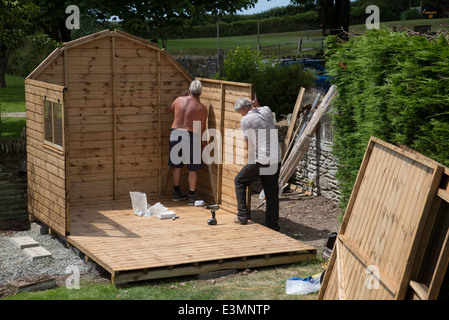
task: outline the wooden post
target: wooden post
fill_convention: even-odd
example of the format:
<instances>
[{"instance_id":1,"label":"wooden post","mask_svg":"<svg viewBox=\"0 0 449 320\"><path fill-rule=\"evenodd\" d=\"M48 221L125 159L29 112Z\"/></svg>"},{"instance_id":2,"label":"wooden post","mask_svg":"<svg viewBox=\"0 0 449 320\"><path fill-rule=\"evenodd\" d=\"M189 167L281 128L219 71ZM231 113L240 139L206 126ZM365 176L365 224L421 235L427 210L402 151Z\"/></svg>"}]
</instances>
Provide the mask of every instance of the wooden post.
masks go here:
<instances>
[{"instance_id":1,"label":"wooden post","mask_svg":"<svg viewBox=\"0 0 449 320\"><path fill-rule=\"evenodd\" d=\"M157 112L158 122L157 126L158 136L158 152L159 156L158 163L158 185L157 192L159 196L162 196L162 151L161 153L162 147L162 141L161 108L162 99L161 96L161 57L159 49L157 52ZM167 174L168 176L168 171Z\"/></svg>"},{"instance_id":2,"label":"wooden post","mask_svg":"<svg viewBox=\"0 0 449 320\"><path fill-rule=\"evenodd\" d=\"M293 133L296 122L299 112L300 107L302 102L305 90L304 88L301 88L298 94L297 98L292 115L291 121L289 126L287 132L284 142L283 150L285 155L288 146L289 145L292 134Z\"/></svg>"},{"instance_id":3,"label":"wooden post","mask_svg":"<svg viewBox=\"0 0 449 320\"><path fill-rule=\"evenodd\" d=\"M217 19L217 67L216 72L218 73L220 69L220 62L219 45L219 25L220 21L221 20Z\"/></svg>"},{"instance_id":4,"label":"wooden post","mask_svg":"<svg viewBox=\"0 0 449 320\"><path fill-rule=\"evenodd\" d=\"M112 43L111 49L112 61L112 97L113 119L113 200L117 200L118 195L117 180L117 141L116 143L117 137L117 125L116 102L116 67L115 44L115 35L113 34L111 35Z\"/></svg>"},{"instance_id":5,"label":"wooden post","mask_svg":"<svg viewBox=\"0 0 449 320\"><path fill-rule=\"evenodd\" d=\"M302 37L300 37L298 41L297 56L299 57L302 50Z\"/></svg>"},{"instance_id":6,"label":"wooden post","mask_svg":"<svg viewBox=\"0 0 449 320\"><path fill-rule=\"evenodd\" d=\"M62 101L63 109L63 143L65 167L65 200L66 222L66 235L70 234L70 171L69 148L69 144L68 142L69 138L68 133L68 108L66 98L66 89L63 92L63 103ZM64 69L64 84L65 88L69 87L68 86L68 60L67 58L68 52L69 51L65 50L63 55Z\"/></svg>"},{"instance_id":7,"label":"wooden post","mask_svg":"<svg viewBox=\"0 0 449 320\"><path fill-rule=\"evenodd\" d=\"M222 188L223 160L225 156L224 154L224 150L223 146L224 142L224 122L225 102L225 84L221 83L220 90L221 88L220 109L220 114L219 131L222 135L221 144L217 147L220 148L218 151L221 155L222 159L217 165L217 180L216 182L217 186L216 190L217 194L217 202L221 204Z\"/></svg>"}]
</instances>

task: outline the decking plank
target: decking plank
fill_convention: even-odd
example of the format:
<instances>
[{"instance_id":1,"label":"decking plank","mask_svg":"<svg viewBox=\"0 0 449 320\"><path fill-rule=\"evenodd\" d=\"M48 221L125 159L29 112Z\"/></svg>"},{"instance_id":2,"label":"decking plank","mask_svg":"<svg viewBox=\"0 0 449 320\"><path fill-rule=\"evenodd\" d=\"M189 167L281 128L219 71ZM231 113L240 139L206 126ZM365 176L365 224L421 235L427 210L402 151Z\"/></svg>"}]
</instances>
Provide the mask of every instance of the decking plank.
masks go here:
<instances>
[{"instance_id":1,"label":"decking plank","mask_svg":"<svg viewBox=\"0 0 449 320\"><path fill-rule=\"evenodd\" d=\"M295 262L315 258L316 249L290 237L253 222L243 226L233 222L235 215L221 208L216 213L218 224L214 226L207 225L207 220L212 214L203 208L192 207L165 199L148 199L153 204L159 201L169 209L175 211L179 218L175 220L152 217L138 217L132 212L131 202L114 202L95 205L76 206L71 209L71 232L67 239L72 244L111 273L114 280L119 273L128 272L138 273L143 271L145 276L137 276L138 279L158 277L158 273L165 276L182 272L188 274L205 272L205 270L225 268L230 265L249 265L260 266ZM192 268L191 265L208 263L208 268ZM184 271L170 272L174 265ZM157 270L155 274L147 275L148 270ZM161 268L168 271L160 272Z\"/></svg>"}]
</instances>

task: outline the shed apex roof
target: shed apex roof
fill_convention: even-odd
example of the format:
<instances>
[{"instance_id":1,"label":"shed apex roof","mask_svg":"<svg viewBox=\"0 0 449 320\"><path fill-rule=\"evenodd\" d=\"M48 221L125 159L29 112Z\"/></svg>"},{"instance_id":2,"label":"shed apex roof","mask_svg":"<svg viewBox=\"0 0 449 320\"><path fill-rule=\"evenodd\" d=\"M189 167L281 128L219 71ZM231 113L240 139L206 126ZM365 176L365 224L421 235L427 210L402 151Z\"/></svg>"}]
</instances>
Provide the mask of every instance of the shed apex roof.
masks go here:
<instances>
[{"instance_id":1,"label":"shed apex roof","mask_svg":"<svg viewBox=\"0 0 449 320\"><path fill-rule=\"evenodd\" d=\"M36 79L43 70L49 65L61 54L65 51L73 48L77 46L109 36L118 36L140 44L152 49L160 51L168 58L169 58L178 70L187 78L191 81L191 77L178 63L168 52L163 49L160 49L158 45L154 43L117 29L113 30L113 31L107 29L66 43L61 47L54 50L46 59L42 61L40 65L36 68L28 75L26 79Z\"/></svg>"}]
</instances>

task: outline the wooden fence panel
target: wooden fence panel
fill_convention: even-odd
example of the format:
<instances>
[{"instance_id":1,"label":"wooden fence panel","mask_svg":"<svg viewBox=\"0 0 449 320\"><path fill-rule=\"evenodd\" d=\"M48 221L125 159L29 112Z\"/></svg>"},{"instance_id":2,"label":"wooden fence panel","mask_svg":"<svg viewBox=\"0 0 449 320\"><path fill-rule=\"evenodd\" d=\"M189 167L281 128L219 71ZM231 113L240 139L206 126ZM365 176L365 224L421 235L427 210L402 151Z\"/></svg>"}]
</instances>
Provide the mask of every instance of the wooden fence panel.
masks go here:
<instances>
[{"instance_id":1,"label":"wooden fence panel","mask_svg":"<svg viewBox=\"0 0 449 320\"><path fill-rule=\"evenodd\" d=\"M354 187L323 283L319 296L320 299L405 299L413 283L417 283L419 270L428 265L429 261L423 258L428 250L429 239L434 239L438 236L428 231L433 228L438 212L435 200L436 195L443 192L440 186L444 170L443 166L415 152L391 145L375 138L371 138ZM447 257L439 263L447 266ZM443 236L448 231L444 229Z\"/></svg>"}]
</instances>

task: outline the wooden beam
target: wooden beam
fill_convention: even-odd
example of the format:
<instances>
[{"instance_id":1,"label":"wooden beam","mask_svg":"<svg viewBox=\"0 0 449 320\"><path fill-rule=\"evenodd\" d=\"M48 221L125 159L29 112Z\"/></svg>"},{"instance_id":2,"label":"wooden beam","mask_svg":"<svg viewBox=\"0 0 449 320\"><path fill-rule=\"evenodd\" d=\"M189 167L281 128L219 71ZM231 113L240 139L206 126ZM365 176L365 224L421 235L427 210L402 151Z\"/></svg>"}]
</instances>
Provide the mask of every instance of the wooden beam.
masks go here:
<instances>
[{"instance_id":1,"label":"wooden beam","mask_svg":"<svg viewBox=\"0 0 449 320\"><path fill-rule=\"evenodd\" d=\"M279 180L279 185L282 189L290 178L299 162L309 148L311 139L317 128L319 122L324 113L328 111L331 105L332 100L336 95L336 90L335 86L331 86L328 92L307 125L303 133L294 146L289 156L285 162L281 169Z\"/></svg>"},{"instance_id":2,"label":"wooden beam","mask_svg":"<svg viewBox=\"0 0 449 320\"><path fill-rule=\"evenodd\" d=\"M290 145L290 141L296 124L299 113L300 108L303 98L305 90L306 89L302 88L299 91L295 105L293 111L290 124L288 128L286 136L284 140L283 151L285 155L288 150L288 146Z\"/></svg>"},{"instance_id":3,"label":"wooden beam","mask_svg":"<svg viewBox=\"0 0 449 320\"><path fill-rule=\"evenodd\" d=\"M172 266L172 268L164 268L146 269L145 272L141 270L125 272L116 272L112 274L111 282L115 284L120 284L137 281L174 277L198 274L220 270L252 268L273 265L277 265L294 263L311 260L315 258L316 254L315 252L304 252L300 253L296 253L292 255L288 254L276 256L269 256L243 257L239 260L235 259L211 261L206 261L201 263L197 263L177 266Z\"/></svg>"},{"instance_id":4,"label":"wooden beam","mask_svg":"<svg viewBox=\"0 0 449 320\"><path fill-rule=\"evenodd\" d=\"M113 33L111 37L112 39L111 51L112 61L112 98L113 120L113 195L115 201L118 197L117 174L117 125L116 90L116 64L115 41L115 36Z\"/></svg>"},{"instance_id":5,"label":"wooden beam","mask_svg":"<svg viewBox=\"0 0 449 320\"><path fill-rule=\"evenodd\" d=\"M64 148L65 164L65 200L66 222L66 232L65 236L70 235L70 155L70 150L68 128L69 121L68 120L68 107L66 99L66 91L63 91L63 128L63 140ZM68 88L68 51L65 51L63 56L64 68L64 84L65 88Z\"/></svg>"},{"instance_id":6,"label":"wooden beam","mask_svg":"<svg viewBox=\"0 0 449 320\"><path fill-rule=\"evenodd\" d=\"M162 197L162 142L162 138L161 109L162 108L161 103L162 99L161 94L161 59L160 52L158 49L157 54L157 113L158 121L157 125L158 145L158 152L159 156L158 161L158 181L157 194ZM168 170L167 173L168 176Z\"/></svg>"},{"instance_id":7,"label":"wooden beam","mask_svg":"<svg viewBox=\"0 0 449 320\"><path fill-rule=\"evenodd\" d=\"M427 246L428 239L422 239L425 223L433 215L437 212L430 212L433 200L437 193L440 182L444 171L444 167L437 166L433 168L433 175L428 186L423 186L423 190L428 190L428 194L426 200L425 200L421 210L422 214L419 221L413 236L413 243L407 256L407 261L405 269L401 278L400 285L397 293L395 299L402 300L405 298L414 264L413 263L420 246Z\"/></svg>"}]
</instances>

